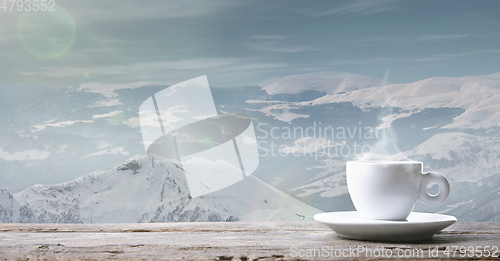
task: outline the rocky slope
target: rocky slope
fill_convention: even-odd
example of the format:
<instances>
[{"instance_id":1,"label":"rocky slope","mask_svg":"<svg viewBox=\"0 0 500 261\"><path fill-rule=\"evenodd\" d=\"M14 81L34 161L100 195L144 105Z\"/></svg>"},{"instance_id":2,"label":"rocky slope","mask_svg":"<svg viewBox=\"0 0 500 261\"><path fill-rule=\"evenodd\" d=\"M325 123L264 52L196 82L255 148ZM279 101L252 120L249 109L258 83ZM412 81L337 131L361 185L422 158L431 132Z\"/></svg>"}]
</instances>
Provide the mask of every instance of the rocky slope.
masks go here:
<instances>
[{"instance_id":1,"label":"rocky slope","mask_svg":"<svg viewBox=\"0 0 500 261\"><path fill-rule=\"evenodd\" d=\"M232 186L198 198L191 198L182 168L171 162L155 161L146 156L135 156L111 170L92 173L69 182L55 185L35 185L21 192L12 194L8 189L0 189L0 222L64 223L176 222L211 221L275 221L311 220L313 214L320 212L268 185L255 177L250 176Z\"/></svg>"}]
</instances>

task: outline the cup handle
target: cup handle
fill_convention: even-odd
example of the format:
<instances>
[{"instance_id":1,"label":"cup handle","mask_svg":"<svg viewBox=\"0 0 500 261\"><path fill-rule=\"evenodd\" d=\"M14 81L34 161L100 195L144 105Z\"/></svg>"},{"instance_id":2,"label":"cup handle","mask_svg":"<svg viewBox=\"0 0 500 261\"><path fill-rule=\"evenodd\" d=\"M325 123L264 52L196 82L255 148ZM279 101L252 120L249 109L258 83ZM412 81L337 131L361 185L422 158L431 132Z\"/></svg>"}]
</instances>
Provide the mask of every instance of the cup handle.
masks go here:
<instances>
[{"instance_id":1,"label":"cup handle","mask_svg":"<svg viewBox=\"0 0 500 261\"><path fill-rule=\"evenodd\" d=\"M419 199L426 204L431 205L438 205L444 202L448 198L450 191L450 186L448 181L442 174L435 172L428 172L423 174L423 177L421 181L421 189ZM427 191L427 186L432 183L437 183L439 187L439 193L436 195L430 195Z\"/></svg>"}]
</instances>

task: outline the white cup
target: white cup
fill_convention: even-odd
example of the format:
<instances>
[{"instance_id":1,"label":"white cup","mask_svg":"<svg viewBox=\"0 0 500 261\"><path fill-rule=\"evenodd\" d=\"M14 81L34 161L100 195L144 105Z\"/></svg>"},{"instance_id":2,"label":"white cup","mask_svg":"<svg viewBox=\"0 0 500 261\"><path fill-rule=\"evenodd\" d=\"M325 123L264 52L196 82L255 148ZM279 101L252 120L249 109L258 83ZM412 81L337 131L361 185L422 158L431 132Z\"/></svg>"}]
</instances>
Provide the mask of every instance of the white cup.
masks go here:
<instances>
[{"instance_id":1,"label":"white cup","mask_svg":"<svg viewBox=\"0 0 500 261\"><path fill-rule=\"evenodd\" d=\"M434 172L422 173L423 165L421 162L400 161L351 161L346 164L347 183L350 196L358 213L361 217L366 219L387 220L405 220L411 212L418 198L427 205L438 205L444 202L448 197L450 190L450 186L448 180L441 174ZM439 184L439 193L436 195L430 195L427 191L427 186L433 183Z\"/></svg>"}]
</instances>

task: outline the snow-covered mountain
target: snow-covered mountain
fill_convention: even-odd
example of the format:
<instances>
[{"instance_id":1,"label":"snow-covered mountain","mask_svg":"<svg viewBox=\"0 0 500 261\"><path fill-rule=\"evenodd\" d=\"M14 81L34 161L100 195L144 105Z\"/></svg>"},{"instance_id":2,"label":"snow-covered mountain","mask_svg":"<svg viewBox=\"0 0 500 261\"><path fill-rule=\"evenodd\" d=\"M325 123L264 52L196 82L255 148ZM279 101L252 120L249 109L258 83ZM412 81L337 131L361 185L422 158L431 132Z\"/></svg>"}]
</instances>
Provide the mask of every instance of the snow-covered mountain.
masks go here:
<instances>
[{"instance_id":1,"label":"snow-covered mountain","mask_svg":"<svg viewBox=\"0 0 500 261\"><path fill-rule=\"evenodd\" d=\"M254 176L250 176L229 187L201 197L191 198L183 169L174 163L155 161L146 156L135 156L111 170L92 173L69 182L53 185L37 185L12 195L7 188L0 190L0 222L68 223L175 222L188 221L290 221L311 220L313 215L320 211L297 200L272 187Z\"/></svg>"},{"instance_id":2,"label":"snow-covered mountain","mask_svg":"<svg viewBox=\"0 0 500 261\"><path fill-rule=\"evenodd\" d=\"M442 213L457 216L461 222L500 222L500 188L498 187L492 191L486 193L471 200L454 204L448 206L448 208L439 212Z\"/></svg>"},{"instance_id":3,"label":"snow-covered mountain","mask_svg":"<svg viewBox=\"0 0 500 261\"><path fill-rule=\"evenodd\" d=\"M316 91L331 95L344 93L366 88L380 86L386 84L383 80L371 77L348 73L330 72L321 72L317 73L294 75L271 79L258 83L269 95L284 94L296 94L308 91Z\"/></svg>"},{"instance_id":4,"label":"snow-covered mountain","mask_svg":"<svg viewBox=\"0 0 500 261\"><path fill-rule=\"evenodd\" d=\"M0 176L0 188L9 187L12 191L17 192L35 184L53 184L69 181L97 170L106 170L126 160L132 155L145 153L141 141L138 114L138 108L141 102L155 92L168 86L151 85L138 83L125 85L89 84L71 86L67 88L56 90L42 86L29 85L1 86L1 90L5 94L5 103L1 102L0 123L0 168L2 172Z\"/></svg>"},{"instance_id":5,"label":"snow-covered mountain","mask_svg":"<svg viewBox=\"0 0 500 261\"><path fill-rule=\"evenodd\" d=\"M402 154L411 159L418 160L426 163L426 170L437 170L446 175L451 182L474 182L500 173L500 137L484 137L462 133L457 133L452 132L437 134L415 148Z\"/></svg>"},{"instance_id":6,"label":"snow-covered mountain","mask_svg":"<svg viewBox=\"0 0 500 261\"><path fill-rule=\"evenodd\" d=\"M497 202L500 198L494 190L500 183L500 127L500 74L454 78L437 77L406 84L379 84L376 80L364 86L359 86L346 90L336 81L329 81L329 77L336 78L339 74L318 73L314 74L291 76L269 82L262 85L269 94L298 95L315 90L314 86L326 86L319 89L326 94L303 101L288 101L281 99L261 101L250 100L251 104L263 104L259 109L251 109L273 119L279 136L283 126L306 128L321 123L323 127L339 127L352 130L358 126L384 132L383 138L371 140L355 137L319 137L315 134L309 138L296 137L284 142L286 152L315 151L322 147L351 146L356 142L359 146L368 145L375 151L383 154L355 155L333 155L316 158L310 157L307 164L302 159L298 165L300 170L288 174L297 181L295 187L286 184L290 181L283 177L267 180L308 203L325 211L354 210L348 194L345 177L345 161L363 158L370 159L403 160L410 159L424 162L425 169L441 172L448 177L452 185L452 192L446 203L437 207L430 207L418 202L415 209L419 211L439 212L452 214L465 221L493 221L498 208L481 206L491 206L488 201ZM474 213L469 210L481 208L481 213ZM299 79L291 84L293 77Z\"/></svg>"},{"instance_id":7,"label":"snow-covered mountain","mask_svg":"<svg viewBox=\"0 0 500 261\"><path fill-rule=\"evenodd\" d=\"M500 126L500 114L498 108L498 104L500 104L500 73L483 76L474 76L454 78L446 77L438 77L430 78L407 84L387 84L382 87L375 85L366 88L362 88L343 93L330 93L313 101L313 104L319 104L345 102L351 102L356 105L362 107L372 107L377 106L384 107L388 106L400 108L404 110L419 110L425 108L461 108L466 111L455 118L453 122L445 126L445 128L487 128L495 126Z\"/></svg>"},{"instance_id":8,"label":"snow-covered mountain","mask_svg":"<svg viewBox=\"0 0 500 261\"><path fill-rule=\"evenodd\" d=\"M413 149L401 153L390 155L371 155L369 159L378 160L411 160L424 162L424 171L436 171L446 176L451 183L452 189L448 200L442 205L435 207L418 204L415 210L427 212L437 212L455 215L462 221L484 221L495 222L500 208L491 206L498 203L500 199L497 189L500 183L500 137L483 137L461 133L442 133L435 135L428 140ZM291 192L299 198L309 202L313 200L324 202L337 201L337 204L344 204L343 208L355 210L349 200L345 172L345 163L326 158L317 166L323 168L320 174L322 177L308 184L295 188ZM476 213L469 211L474 208L482 210ZM334 206L340 206L322 203L325 207Z\"/></svg>"},{"instance_id":9,"label":"snow-covered mountain","mask_svg":"<svg viewBox=\"0 0 500 261\"><path fill-rule=\"evenodd\" d=\"M494 208L486 202L497 202L498 196L494 191L500 184L499 158L500 116L500 74L454 78L437 77L406 84L393 84L383 80L354 74L331 72L323 72L283 77L262 82L258 85L226 88L210 87L218 113L243 113L252 117L259 145L260 162L250 182L256 177L273 187L314 207L326 211L354 210L345 185L345 162L368 156L352 149L367 146L373 150L369 157L400 160L408 158L424 162L425 169L443 173L450 179L452 187L450 198L442 206L430 207L418 203L415 210L448 213L468 221L494 220ZM50 222L64 221L64 213L53 210L49 213L42 213L52 205L62 204L90 209L105 204L96 198L91 203L65 190L68 185L100 174L85 175L94 171L109 169L126 161L132 155L145 155L139 124L138 108L145 99L168 86L163 84L137 83L114 85L94 83L73 86L59 90L34 85L0 86L0 91L7 94L0 105L0 141L0 214L7 221L12 219L21 210L27 213L37 213L37 218L27 220ZM254 202L244 205L240 199L228 198L226 205L238 211L227 214L205 196L200 206L207 213L214 213L214 220L225 220L232 215L242 220L250 220L271 215L286 204L267 209ZM162 205L140 190L130 189L131 197L144 198L153 205L140 205L137 212L121 207L130 222L149 222L155 219L151 211ZM96 191L99 196L117 196L124 185L119 180L132 178L122 174L127 172L114 170L105 175L114 181L113 192L99 182L88 187L96 186L89 195ZM184 220L179 215L191 216L197 198L187 201L177 198L177 202L185 211L177 212L167 207L160 211L159 220L169 220L167 212L175 212L170 220ZM86 222L102 222L97 218L92 219L80 208L78 218L68 216L67 220ZM242 181L231 187L250 195L261 189L246 191ZM320 153L327 147L334 152L326 155ZM23 201L21 195L28 195L33 201ZM141 158L141 167L150 165ZM42 194L51 196L43 197L45 201L37 201ZM327 127L336 132L324 134ZM173 172L172 166L164 166L167 171ZM144 220L138 217L139 213L146 214ZM137 177L144 174L142 167ZM254 212L245 212L246 207ZM269 198L259 198L263 202ZM33 184L46 184L40 187Z\"/></svg>"}]
</instances>

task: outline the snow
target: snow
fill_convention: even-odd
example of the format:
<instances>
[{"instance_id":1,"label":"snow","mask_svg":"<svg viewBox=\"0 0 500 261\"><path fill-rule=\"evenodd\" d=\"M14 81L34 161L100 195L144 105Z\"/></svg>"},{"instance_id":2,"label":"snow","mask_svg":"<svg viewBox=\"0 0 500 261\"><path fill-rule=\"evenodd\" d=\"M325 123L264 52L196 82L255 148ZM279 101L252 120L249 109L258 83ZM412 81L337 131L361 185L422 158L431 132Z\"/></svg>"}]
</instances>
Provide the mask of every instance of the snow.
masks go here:
<instances>
[{"instance_id":1,"label":"snow","mask_svg":"<svg viewBox=\"0 0 500 261\"><path fill-rule=\"evenodd\" d=\"M107 99L96 101L90 105L89 104L89 108L106 107L110 107L114 106L123 105L117 98L107 98Z\"/></svg>"},{"instance_id":2,"label":"snow","mask_svg":"<svg viewBox=\"0 0 500 261\"><path fill-rule=\"evenodd\" d=\"M186 173L186 177L191 196L195 197L217 191L235 183L243 179L242 169L232 164L237 164L238 162L235 153L231 163L221 160L210 161L210 160L204 157L194 157L188 160L183 160L183 168ZM225 146L225 144L219 146ZM216 152L214 154L220 154ZM227 144L232 146L232 144Z\"/></svg>"},{"instance_id":3,"label":"snow","mask_svg":"<svg viewBox=\"0 0 500 261\"><path fill-rule=\"evenodd\" d=\"M69 146L69 144L64 144L59 146L59 150L55 152L58 153L64 153Z\"/></svg>"},{"instance_id":4,"label":"snow","mask_svg":"<svg viewBox=\"0 0 500 261\"><path fill-rule=\"evenodd\" d=\"M274 115L275 119L285 122L290 123L295 119L302 118L308 118L309 116L310 115L292 113L290 112L285 112L283 113Z\"/></svg>"},{"instance_id":5,"label":"snow","mask_svg":"<svg viewBox=\"0 0 500 261\"><path fill-rule=\"evenodd\" d=\"M320 211L305 204L272 187L254 176L249 176L237 183L213 193L196 198L190 198L183 169L171 162L155 161L146 156L134 156L122 164L108 171L95 172L69 182L53 185L36 185L12 195L8 189L0 189L0 206L6 211L0 211L0 222L97 223L117 223L191 221L290 221L312 220L312 216Z\"/></svg>"},{"instance_id":6,"label":"snow","mask_svg":"<svg viewBox=\"0 0 500 261\"><path fill-rule=\"evenodd\" d=\"M312 216L320 211L298 200L291 197L266 183L254 176L250 176L237 183L213 194L213 198L206 196L202 199L206 204L212 206L209 208L221 208L223 205L225 209L231 212L231 215L241 217L239 221L293 221L312 220ZM305 216L304 219L299 216Z\"/></svg>"},{"instance_id":7,"label":"snow","mask_svg":"<svg viewBox=\"0 0 500 261\"><path fill-rule=\"evenodd\" d=\"M262 87L270 95L284 93L295 94L309 90L323 92L327 94L332 94L342 92L348 92L360 89L376 86L380 86L383 82L383 80L359 75L355 74L334 72L320 72L316 73L313 73L287 76L268 80L258 83L257 85Z\"/></svg>"},{"instance_id":8,"label":"snow","mask_svg":"<svg viewBox=\"0 0 500 261\"><path fill-rule=\"evenodd\" d=\"M130 153L126 151L124 147L114 147L116 148L112 148L104 150L103 150L83 156L81 157L84 158L98 156L104 155L115 154L119 154L127 156L131 154Z\"/></svg>"},{"instance_id":9,"label":"snow","mask_svg":"<svg viewBox=\"0 0 500 261\"><path fill-rule=\"evenodd\" d=\"M73 121L66 121L55 123L49 123L41 125L34 125L32 126L36 129L32 131L35 132L41 131L47 128L48 127L53 127L62 128L67 127L76 123L92 123L92 120L75 120ZM54 122L52 121L51 121L49 122Z\"/></svg>"},{"instance_id":10,"label":"snow","mask_svg":"<svg viewBox=\"0 0 500 261\"><path fill-rule=\"evenodd\" d=\"M156 83L148 82L138 82L118 84L109 84L94 82L90 82L92 83L85 83L81 84L79 88L75 91L81 91L95 93L100 94L108 98L111 98L119 96L113 91L120 89L133 89L138 88L142 86L154 84Z\"/></svg>"},{"instance_id":11,"label":"snow","mask_svg":"<svg viewBox=\"0 0 500 261\"><path fill-rule=\"evenodd\" d=\"M111 143L107 141L102 141L104 142L100 142L97 148L98 149L102 149L107 148L113 145Z\"/></svg>"},{"instance_id":12,"label":"snow","mask_svg":"<svg viewBox=\"0 0 500 261\"><path fill-rule=\"evenodd\" d=\"M382 107L389 106L396 107L411 111L415 109L434 108L462 108L466 111L454 119L454 122L443 128L487 128L495 126L500 126L500 111L498 107L500 103L500 82L495 74L485 76L474 76L454 78L442 77L431 78L407 84L389 84L381 87L377 86L355 90L344 93L330 93L313 101L314 105L327 103L348 102L353 102L354 104L363 108L370 107Z\"/></svg>"},{"instance_id":13,"label":"snow","mask_svg":"<svg viewBox=\"0 0 500 261\"><path fill-rule=\"evenodd\" d=\"M384 129L390 127L392 123L393 122L398 119L401 118L409 117L410 116L414 113L418 112L419 111L415 111L413 112L409 112L393 114L383 117L380 119L384 122L382 124L376 127L377 131L379 129Z\"/></svg>"},{"instance_id":14,"label":"snow","mask_svg":"<svg viewBox=\"0 0 500 261\"><path fill-rule=\"evenodd\" d=\"M373 154L365 155L358 160L394 160L399 161L412 160L421 161L424 157L424 171L437 171L446 176L451 183L467 182L471 183L497 174L500 167L500 137L484 137L456 132L449 132L435 135L421 144L410 150L391 155L385 155ZM316 194L322 197L335 197L347 193L347 188L345 178L345 162L331 159L322 160L311 168L323 169L317 177L313 178L312 182L292 190L298 193L297 197L304 197ZM322 141L313 141L317 143Z\"/></svg>"},{"instance_id":15,"label":"snow","mask_svg":"<svg viewBox=\"0 0 500 261\"><path fill-rule=\"evenodd\" d=\"M313 182L307 184L296 188L290 191L296 193L298 198L305 197L316 194L320 197L325 198L330 198L342 195L348 193L346 184L345 171L345 162L332 159L333 158L330 158L319 161L317 165L307 168L308 170L315 169L319 169L321 170L319 174L312 178Z\"/></svg>"},{"instance_id":16,"label":"snow","mask_svg":"<svg viewBox=\"0 0 500 261\"><path fill-rule=\"evenodd\" d=\"M293 103L284 103L280 102L280 103L265 107L255 111L259 111L263 113L268 117L272 117L277 120L291 124L292 121L299 118L307 118L311 115L303 114L299 114L291 112L289 111L297 107L293 105L295 104Z\"/></svg>"},{"instance_id":17,"label":"snow","mask_svg":"<svg viewBox=\"0 0 500 261\"><path fill-rule=\"evenodd\" d=\"M348 193L345 176L342 172L342 174L338 174L328 177L319 180L297 188L291 191L299 190L304 192L299 194L298 193L297 197L305 197L313 194L318 193L320 197L335 197L344 194Z\"/></svg>"},{"instance_id":18,"label":"snow","mask_svg":"<svg viewBox=\"0 0 500 261\"><path fill-rule=\"evenodd\" d=\"M409 158L413 158L419 155L425 156L428 155L434 160L443 161L442 166L430 166L424 162L424 171L436 170L445 175L453 182L473 182L497 174L500 167L500 139L499 137L484 137L456 132L458 133L443 133L437 134L418 146L403 153Z\"/></svg>"},{"instance_id":19,"label":"snow","mask_svg":"<svg viewBox=\"0 0 500 261\"><path fill-rule=\"evenodd\" d=\"M117 110L117 111L110 112L110 113L94 115L91 117L94 119L99 119L112 117L117 115L123 112L121 110Z\"/></svg>"},{"instance_id":20,"label":"snow","mask_svg":"<svg viewBox=\"0 0 500 261\"><path fill-rule=\"evenodd\" d=\"M260 111L281 121L289 122L303 115L290 113L288 110L302 106L311 106L330 103L351 102L360 108L381 107L389 106L401 108L406 112L392 116L388 116L384 119L385 123L381 128L389 124L396 119L407 116L409 112L413 112L427 108L461 108L466 111L455 118L453 122L443 127L447 129L462 128L488 128L500 125L500 82L498 74L482 76L453 77L434 77L410 83L400 84L385 83L381 80L354 74L327 72L293 75L269 80L259 83L269 95L282 93L295 94L311 90L323 92L327 94L310 102L292 103L274 103ZM252 104L258 101L247 101Z\"/></svg>"},{"instance_id":21,"label":"snow","mask_svg":"<svg viewBox=\"0 0 500 261\"><path fill-rule=\"evenodd\" d=\"M110 84L94 82L89 83L85 83L68 88L68 92L72 91L81 92L87 92L99 94L103 95L106 99L95 101L89 105L89 108L104 107L110 107L114 106L123 105L119 100L118 95L115 91L121 89L135 89L147 85L159 84L163 85L165 83L160 83L148 82L142 81L144 82L123 83L117 84Z\"/></svg>"},{"instance_id":22,"label":"snow","mask_svg":"<svg viewBox=\"0 0 500 261\"><path fill-rule=\"evenodd\" d=\"M445 214L451 211L452 210L456 209L456 208L467 204L473 202L473 200L470 200L466 202L462 202L454 204L448 205L446 206L447 208L436 213L442 214Z\"/></svg>"},{"instance_id":23,"label":"snow","mask_svg":"<svg viewBox=\"0 0 500 261\"><path fill-rule=\"evenodd\" d=\"M21 162L25 160L41 160L45 159L49 157L50 153L49 151L41 151L36 149L32 149L18 152L11 153L0 148L0 159L2 159L8 161L21 161Z\"/></svg>"},{"instance_id":24,"label":"snow","mask_svg":"<svg viewBox=\"0 0 500 261\"><path fill-rule=\"evenodd\" d=\"M123 122L123 124L132 128L139 128L141 125L139 117L132 117L127 120Z\"/></svg>"},{"instance_id":25,"label":"snow","mask_svg":"<svg viewBox=\"0 0 500 261\"><path fill-rule=\"evenodd\" d=\"M281 153L287 154L289 153L297 155L305 155L314 153L320 150L324 155L331 151L326 148L337 146L341 146L345 143L335 142L331 140L308 137L303 137L293 142L293 146L285 146L281 147Z\"/></svg>"}]
</instances>

